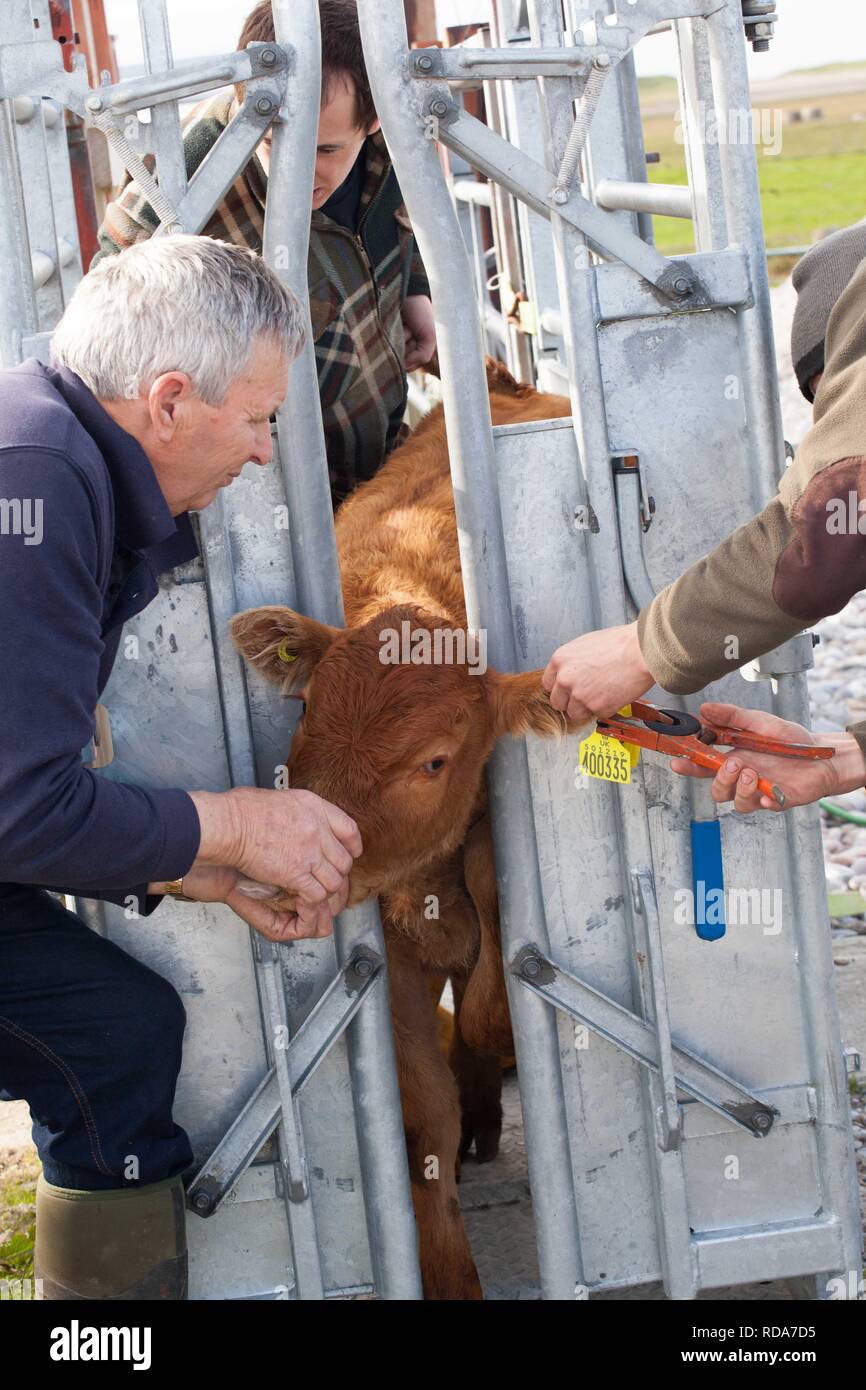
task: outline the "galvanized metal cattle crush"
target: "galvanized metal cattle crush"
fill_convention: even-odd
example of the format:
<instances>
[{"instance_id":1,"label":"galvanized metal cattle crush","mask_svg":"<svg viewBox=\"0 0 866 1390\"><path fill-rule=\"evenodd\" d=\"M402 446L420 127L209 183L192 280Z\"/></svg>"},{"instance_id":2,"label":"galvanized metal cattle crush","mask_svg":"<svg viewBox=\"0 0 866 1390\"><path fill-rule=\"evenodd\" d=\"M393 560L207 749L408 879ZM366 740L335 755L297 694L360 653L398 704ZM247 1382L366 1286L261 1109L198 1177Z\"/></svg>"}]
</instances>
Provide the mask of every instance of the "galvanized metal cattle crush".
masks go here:
<instances>
[{"instance_id":1,"label":"galvanized metal cattle crush","mask_svg":"<svg viewBox=\"0 0 866 1390\"><path fill-rule=\"evenodd\" d=\"M589 12L555 0L497 1L490 39L457 49L409 52L401 0L359 0L373 94L431 281L470 626L487 628L491 665L532 670L576 632L619 622L772 495L783 463L754 155L751 145L703 139L705 112L749 111L741 0L605 0ZM562 1300L662 1281L671 1299L756 1280L794 1279L801 1294L824 1297L828 1277L860 1270L859 1220L816 812L721 821L727 887L781 891L781 930L731 922L720 940L703 940L677 910L677 894L692 882L689 823L715 816L706 796L645 757L627 788L575 781L576 743L503 742L489 767L502 921L543 1296ZM199 1169L189 1194L192 1298L420 1297L420 1286L390 1029L381 927L374 904L342 915L333 940L272 949L223 909L167 903L145 923L111 907L79 903L93 926L173 979L190 1018L176 1113L192 1137ZM316 0L274 1L278 43L173 68L164 0L139 0L148 75L90 92L81 68L65 71L44 0L12 0L0 46L0 192L8 236L0 261L0 338L4 366L47 349L49 332L80 272L60 114L65 106L101 128L136 174L144 153L156 154L165 226L197 231L273 120L275 126L264 253L305 299L308 205L291 191L311 185L321 75ZM246 474L199 517L202 560L167 578L159 597L130 629L107 694L116 759L99 775L194 788L272 782L289 746L290 716L267 688L247 678L225 635L231 613L258 603L285 602L332 624L342 619L314 359L308 345L278 419L278 466ZM536 332L522 335L484 304L484 324L519 371L572 396L573 419L490 430L476 289L485 285L461 250L457 210L494 204L499 274L526 294ZM676 35L689 191L647 185L631 49L670 22ZM247 101L211 157L188 185L181 153L178 101L239 78L247 81ZM712 693L803 719L808 637L763 658L755 685L732 673ZM696 252L670 263L652 245L652 212L692 216ZM477 194L446 179L433 137L494 186ZM482 77L497 117L488 128L464 113L459 90ZM769 7L750 5L750 23L767 22Z\"/></svg>"}]
</instances>

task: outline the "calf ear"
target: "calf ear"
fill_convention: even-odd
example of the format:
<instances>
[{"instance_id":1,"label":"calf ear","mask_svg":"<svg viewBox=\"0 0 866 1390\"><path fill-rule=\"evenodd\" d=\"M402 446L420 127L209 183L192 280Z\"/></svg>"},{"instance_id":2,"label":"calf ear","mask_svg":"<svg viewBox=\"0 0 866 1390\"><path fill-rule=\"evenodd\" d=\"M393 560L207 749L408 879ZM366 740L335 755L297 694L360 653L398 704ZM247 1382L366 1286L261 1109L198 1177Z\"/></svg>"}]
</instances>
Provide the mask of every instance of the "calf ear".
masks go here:
<instances>
[{"instance_id":1,"label":"calf ear","mask_svg":"<svg viewBox=\"0 0 866 1390\"><path fill-rule=\"evenodd\" d=\"M267 606L247 610L234 616L229 623L230 635L247 661L268 679L281 685L283 694L288 695L303 688L317 664L341 630L300 615L287 607Z\"/></svg>"},{"instance_id":2,"label":"calf ear","mask_svg":"<svg viewBox=\"0 0 866 1390\"><path fill-rule=\"evenodd\" d=\"M548 694L541 682L543 670L517 674L505 674L491 670L487 671L488 688L496 737L507 734L516 735L533 732L543 737L561 736L566 733L573 733L587 726L571 720L550 705Z\"/></svg>"}]
</instances>

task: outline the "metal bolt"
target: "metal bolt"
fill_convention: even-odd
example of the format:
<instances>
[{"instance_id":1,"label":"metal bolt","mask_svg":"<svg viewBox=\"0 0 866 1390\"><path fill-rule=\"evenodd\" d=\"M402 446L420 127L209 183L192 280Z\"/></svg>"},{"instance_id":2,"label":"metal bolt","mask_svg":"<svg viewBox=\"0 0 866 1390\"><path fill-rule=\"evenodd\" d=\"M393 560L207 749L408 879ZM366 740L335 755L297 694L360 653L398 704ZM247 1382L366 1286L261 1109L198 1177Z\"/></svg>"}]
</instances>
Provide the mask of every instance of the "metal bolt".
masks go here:
<instances>
[{"instance_id":1,"label":"metal bolt","mask_svg":"<svg viewBox=\"0 0 866 1390\"><path fill-rule=\"evenodd\" d=\"M270 115L274 108L274 102L268 97L263 95L258 98L255 105L256 112L262 116Z\"/></svg>"},{"instance_id":2,"label":"metal bolt","mask_svg":"<svg viewBox=\"0 0 866 1390\"><path fill-rule=\"evenodd\" d=\"M755 35L763 37L769 37L772 33L772 26L766 23L759 23L754 26L753 31Z\"/></svg>"},{"instance_id":3,"label":"metal bolt","mask_svg":"<svg viewBox=\"0 0 866 1390\"><path fill-rule=\"evenodd\" d=\"M605 53L599 53L593 60L593 66L599 69L605 69L611 66L611 59L609 55Z\"/></svg>"},{"instance_id":4,"label":"metal bolt","mask_svg":"<svg viewBox=\"0 0 866 1390\"><path fill-rule=\"evenodd\" d=\"M433 67L433 60L431 56L422 54L416 58L416 67L422 71L430 71Z\"/></svg>"},{"instance_id":5,"label":"metal bolt","mask_svg":"<svg viewBox=\"0 0 866 1390\"><path fill-rule=\"evenodd\" d=\"M437 117L443 117L448 114L449 108L449 103L442 99L432 101L430 108L430 112Z\"/></svg>"},{"instance_id":6,"label":"metal bolt","mask_svg":"<svg viewBox=\"0 0 866 1390\"><path fill-rule=\"evenodd\" d=\"M756 39L752 44L754 52L765 52L769 51L769 39Z\"/></svg>"},{"instance_id":7,"label":"metal bolt","mask_svg":"<svg viewBox=\"0 0 866 1390\"><path fill-rule=\"evenodd\" d=\"M550 196L554 202L560 205L564 204L568 202L569 195L566 189L562 188L554 188Z\"/></svg>"},{"instance_id":8,"label":"metal bolt","mask_svg":"<svg viewBox=\"0 0 866 1390\"><path fill-rule=\"evenodd\" d=\"M278 55L274 49L269 48L262 51L261 56L261 63L265 66L273 66L277 61Z\"/></svg>"},{"instance_id":9,"label":"metal bolt","mask_svg":"<svg viewBox=\"0 0 866 1390\"><path fill-rule=\"evenodd\" d=\"M206 1192L200 1191L195 1196L193 1200L193 1206L195 1210L201 1213L207 1212L211 1206L211 1202L210 1198Z\"/></svg>"},{"instance_id":10,"label":"metal bolt","mask_svg":"<svg viewBox=\"0 0 866 1390\"><path fill-rule=\"evenodd\" d=\"M772 1124L772 1118L767 1112L757 1112L754 1117L754 1125L756 1129L763 1131L769 1130Z\"/></svg>"},{"instance_id":11,"label":"metal bolt","mask_svg":"<svg viewBox=\"0 0 866 1390\"><path fill-rule=\"evenodd\" d=\"M679 276L673 283L673 291L677 296L684 297L691 292L691 283L687 277L683 276Z\"/></svg>"},{"instance_id":12,"label":"metal bolt","mask_svg":"<svg viewBox=\"0 0 866 1390\"><path fill-rule=\"evenodd\" d=\"M99 112L103 110L103 101L98 95L94 94L87 98L85 104L88 110L95 112Z\"/></svg>"},{"instance_id":13,"label":"metal bolt","mask_svg":"<svg viewBox=\"0 0 866 1390\"><path fill-rule=\"evenodd\" d=\"M354 963L354 969L356 974L362 978L367 978L372 974L373 968L373 964L369 959L361 958Z\"/></svg>"},{"instance_id":14,"label":"metal bolt","mask_svg":"<svg viewBox=\"0 0 866 1390\"><path fill-rule=\"evenodd\" d=\"M529 978L535 978L540 974L541 968L541 963L536 957L530 956L525 961L523 965L523 974Z\"/></svg>"}]
</instances>

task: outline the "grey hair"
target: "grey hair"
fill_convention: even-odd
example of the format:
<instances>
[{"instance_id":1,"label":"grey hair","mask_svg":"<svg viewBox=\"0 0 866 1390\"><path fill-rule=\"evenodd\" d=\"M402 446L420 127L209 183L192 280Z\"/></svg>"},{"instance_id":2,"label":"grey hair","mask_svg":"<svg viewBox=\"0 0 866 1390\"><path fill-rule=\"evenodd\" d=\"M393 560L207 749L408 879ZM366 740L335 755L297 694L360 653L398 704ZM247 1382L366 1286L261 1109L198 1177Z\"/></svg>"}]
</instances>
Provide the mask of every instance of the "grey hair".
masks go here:
<instances>
[{"instance_id":1,"label":"grey hair","mask_svg":"<svg viewBox=\"0 0 866 1390\"><path fill-rule=\"evenodd\" d=\"M270 340L291 359L304 347L302 308L292 292L254 251L207 237L179 234L150 239L99 261L81 281L54 332L51 346L55 360L75 372L98 399L113 400L136 398L161 375L172 370L187 374L198 397L208 405L220 406L233 382L244 372L260 339Z\"/></svg>"}]
</instances>

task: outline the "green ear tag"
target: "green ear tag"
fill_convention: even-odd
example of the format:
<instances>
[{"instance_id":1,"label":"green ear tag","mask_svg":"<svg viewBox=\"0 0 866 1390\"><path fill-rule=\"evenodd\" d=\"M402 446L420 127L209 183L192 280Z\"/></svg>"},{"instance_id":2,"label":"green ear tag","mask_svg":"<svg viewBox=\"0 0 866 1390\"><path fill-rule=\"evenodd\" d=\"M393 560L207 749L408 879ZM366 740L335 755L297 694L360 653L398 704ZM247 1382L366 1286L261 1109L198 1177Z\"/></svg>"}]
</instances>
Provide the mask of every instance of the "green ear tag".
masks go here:
<instances>
[{"instance_id":1,"label":"green ear tag","mask_svg":"<svg viewBox=\"0 0 866 1390\"><path fill-rule=\"evenodd\" d=\"M278 656L280 660L286 663L291 663L297 659L297 654L291 654L286 651L286 640L285 638L278 648Z\"/></svg>"}]
</instances>

